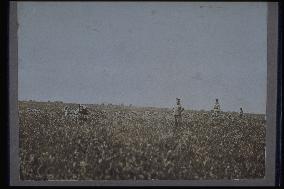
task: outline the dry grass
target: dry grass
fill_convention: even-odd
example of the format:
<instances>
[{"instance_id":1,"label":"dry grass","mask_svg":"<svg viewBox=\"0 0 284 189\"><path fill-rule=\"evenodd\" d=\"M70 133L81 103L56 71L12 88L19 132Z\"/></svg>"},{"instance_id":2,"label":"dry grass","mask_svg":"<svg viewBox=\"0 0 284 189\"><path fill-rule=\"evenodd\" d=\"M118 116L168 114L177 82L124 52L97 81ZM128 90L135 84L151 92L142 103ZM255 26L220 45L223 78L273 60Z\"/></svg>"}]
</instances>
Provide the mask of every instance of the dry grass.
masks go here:
<instances>
[{"instance_id":1,"label":"dry grass","mask_svg":"<svg viewBox=\"0 0 284 189\"><path fill-rule=\"evenodd\" d=\"M66 104L59 103L19 102L20 128L20 177L24 180L66 180L70 179L81 180L99 180L110 179L114 180L135 179L186 179L228 179L263 178L265 170L265 125L264 116L258 115L245 114L245 118L240 119L236 113L223 113L221 117L213 120L208 112L194 111L185 111L182 126L177 137L173 137L173 118L170 111L166 109L142 108L119 106L113 106L109 107L96 105L89 106L92 115L87 122L77 122L65 118L63 109ZM31 111L27 108L39 110Z\"/></svg>"}]
</instances>

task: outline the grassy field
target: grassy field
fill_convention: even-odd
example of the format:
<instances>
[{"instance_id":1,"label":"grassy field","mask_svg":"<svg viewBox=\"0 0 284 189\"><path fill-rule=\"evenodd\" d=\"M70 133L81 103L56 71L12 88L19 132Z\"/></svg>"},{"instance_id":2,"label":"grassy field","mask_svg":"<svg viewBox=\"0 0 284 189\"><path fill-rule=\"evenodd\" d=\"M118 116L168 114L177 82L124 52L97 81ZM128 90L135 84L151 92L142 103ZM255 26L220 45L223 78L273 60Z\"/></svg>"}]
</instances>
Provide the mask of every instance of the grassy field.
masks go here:
<instances>
[{"instance_id":1,"label":"grassy field","mask_svg":"<svg viewBox=\"0 0 284 189\"><path fill-rule=\"evenodd\" d=\"M77 106L73 104L66 104L59 102L47 102L19 101L20 149L20 179L25 180L90 180L159 179L164 180L183 179L187 180L198 179L234 179L263 178L265 171L265 124L264 115L245 114L245 118L239 118L237 113L223 112L219 119L213 119L210 112L185 110L182 123L177 135L173 135L174 121L170 109L148 108L142 108L126 106L104 105L87 105L91 114L87 121L77 121L65 117L63 109L66 106Z\"/></svg>"}]
</instances>

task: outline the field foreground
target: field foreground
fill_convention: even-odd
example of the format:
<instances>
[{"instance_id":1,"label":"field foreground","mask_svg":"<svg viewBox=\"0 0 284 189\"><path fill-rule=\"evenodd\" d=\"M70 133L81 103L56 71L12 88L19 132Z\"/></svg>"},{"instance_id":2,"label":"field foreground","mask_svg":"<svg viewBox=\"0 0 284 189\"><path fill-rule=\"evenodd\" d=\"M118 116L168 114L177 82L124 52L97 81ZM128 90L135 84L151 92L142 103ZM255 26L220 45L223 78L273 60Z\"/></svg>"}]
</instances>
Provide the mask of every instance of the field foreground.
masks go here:
<instances>
[{"instance_id":1,"label":"field foreground","mask_svg":"<svg viewBox=\"0 0 284 189\"><path fill-rule=\"evenodd\" d=\"M88 105L91 115L87 121L78 121L65 117L63 109L66 106L77 106L73 104L65 104L58 102L33 102L19 101L20 157L20 180L92 180L159 179L164 180L221 179L238 179L263 178L265 171L265 124L264 115L245 114L245 118L239 118L237 113L223 112L219 119L213 119L210 112L202 111L184 111L182 125L177 136L173 136L174 122L170 109L127 107L129 106L99 105Z\"/></svg>"}]
</instances>

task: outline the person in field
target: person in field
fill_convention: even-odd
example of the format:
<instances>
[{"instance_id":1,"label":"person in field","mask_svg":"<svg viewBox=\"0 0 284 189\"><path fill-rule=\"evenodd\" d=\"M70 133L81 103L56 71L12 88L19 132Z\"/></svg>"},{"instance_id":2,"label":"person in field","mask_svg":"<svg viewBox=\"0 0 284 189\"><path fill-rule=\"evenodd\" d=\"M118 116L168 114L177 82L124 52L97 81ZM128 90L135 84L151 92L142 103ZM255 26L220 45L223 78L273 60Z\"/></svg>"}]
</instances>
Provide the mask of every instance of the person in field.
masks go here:
<instances>
[{"instance_id":1,"label":"person in field","mask_svg":"<svg viewBox=\"0 0 284 189\"><path fill-rule=\"evenodd\" d=\"M88 117L89 112L86 106L79 104L78 115L79 113L79 119L82 120L87 120L87 115Z\"/></svg>"},{"instance_id":2,"label":"person in field","mask_svg":"<svg viewBox=\"0 0 284 189\"><path fill-rule=\"evenodd\" d=\"M240 109L240 113L239 114L240 118L242 118L244 114L243 111L242 106Z\"/></svg>"},{"instance_id":3,"label":"person in field","mask_svg":"<svg viewBox=\"0 0 284 189\"><path fill-rule=\"evenodd\" d=\"M213 114L216 118L217 117L221 110L220 106L219 101L217 98L215 101L215 104L213 108Z\"/></svg>"},{"instance_id":4,"label":"person in field","mask_svg":"<svg viewBox=\"0 0 284 189\"><path fill-rule=\"evenodd\" d=\"M69 110L68 106L65 106L64 109L64 113L65 117L69 115Z\"/></svg>"},{"instance_id":5,"label":"person in field","mask_svg":"<svg viewBox=\"0 0 284 189\"><path fill-rule=\"evenodd\" d=\"M176 105L173 109L173 111L175 122L175 128L176 128L180 127L182 119L182 113L184 110L184 109L181 105L180 99L178 98L176 98Z\"/></svg>"}]
</instances>

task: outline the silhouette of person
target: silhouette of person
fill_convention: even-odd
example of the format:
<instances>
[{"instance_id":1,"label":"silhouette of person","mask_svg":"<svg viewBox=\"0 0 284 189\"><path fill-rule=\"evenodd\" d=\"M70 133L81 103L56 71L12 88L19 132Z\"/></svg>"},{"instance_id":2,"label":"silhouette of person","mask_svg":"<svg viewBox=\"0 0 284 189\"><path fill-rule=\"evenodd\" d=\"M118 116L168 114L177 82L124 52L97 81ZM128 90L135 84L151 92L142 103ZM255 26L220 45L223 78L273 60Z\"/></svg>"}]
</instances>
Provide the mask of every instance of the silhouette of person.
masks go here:
<instances>
[{"instance_id":1,"label":"silhouette of person","mask_svg":"<svg viewBox=\"0 0 284 189\"><path fill-rule=\"evenodd\" d=\"M213 108L214 116L218 116L218 112L219 114L221 110L220 107L219 101L220 100L216 99L215 104Z\"/></svg>"},{"instance_id":2,"label":"silhouette of person","mask_svg":"<svg viewBox=\"0 0 284 189\"><path fill-rule=\"evenodd\" d=\"M240 114L239 112L240 117L243 117L243 110L241 106L240 110Z\"/></svg>"},{"instance_id":3,"label":"silhouette of person","mask_svg":"<svg viewBox=\"0 0 284 189\"><path fill-rule=\"evenodd\" d=\"M181 106L180 99L178 98L176 98L176 106L174 108L173 115L174 113L175 123L175 128L179 127L181 123L182 119L182 113L184 110L185 109Z\"/></svg>"}]
</instances>

